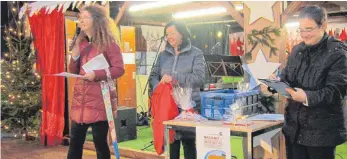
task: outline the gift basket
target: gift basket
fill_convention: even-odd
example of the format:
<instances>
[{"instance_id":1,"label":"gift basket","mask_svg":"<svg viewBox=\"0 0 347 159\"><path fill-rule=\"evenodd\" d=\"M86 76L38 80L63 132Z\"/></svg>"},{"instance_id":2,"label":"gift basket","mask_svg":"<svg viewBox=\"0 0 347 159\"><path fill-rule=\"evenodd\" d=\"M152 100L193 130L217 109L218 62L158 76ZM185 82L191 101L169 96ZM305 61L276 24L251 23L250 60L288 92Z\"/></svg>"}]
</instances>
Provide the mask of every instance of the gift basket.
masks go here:
<instances>
[{"instance_id":1,"label":"gift basket","mask_svg":"<svg viewBox=\"0 0 347 159\"><path fill-rule=\"evenodd\" d=\"M202 116L195 111L194 108L196 105L194 101L193 101L191 97L192 93L192 88L189 87L183 88L179 86L175 86L174 85L172 94L175 101L178 106L182 111L181 112L175 119L175 120L192 121L197 121L201 122L206 121L208 120Z\"/></svg>"}]
</instances>

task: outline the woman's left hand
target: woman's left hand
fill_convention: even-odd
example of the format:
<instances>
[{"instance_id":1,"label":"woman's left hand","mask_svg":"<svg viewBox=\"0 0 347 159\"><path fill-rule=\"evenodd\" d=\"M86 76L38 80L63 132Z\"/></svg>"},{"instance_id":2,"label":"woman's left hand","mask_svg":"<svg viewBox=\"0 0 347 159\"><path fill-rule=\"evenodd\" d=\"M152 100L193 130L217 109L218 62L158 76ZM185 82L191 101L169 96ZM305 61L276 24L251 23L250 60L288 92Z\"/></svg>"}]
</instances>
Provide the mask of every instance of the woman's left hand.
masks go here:
<instances>
[{"instance_id":1,"label":"woman's left hand","mask_svg":"<svg viewBox=\"0 0 347 159\"><path fill-rule=\"evenodd\" d=\"M117 118L117 109L116 111L112 111L114 119L115 118Z\"/></svg>"},{"instance_id":2,"label":"woman's left hand","mask_svg":"<svg viewBox=\"0 0 347 159\"><path fill-rule=\"evenodd\" d=\"M295 88L295 90L286 88L286 90L291 96L294 101L299 101L297 102L305 103L306 101L307 96L304 90L303 90L299 88Z\"/></svg>"},{"instance_id":3,"label":"woman's left hand","mask_svg":"<svg viewBox=\"0 0 347 159\"><path fill-rule=\"evenodd\" d=\"M164 75L161 80L160 82L163 83L170 83L172 81L172 77L168 75Z\"/></svg>"},{"instance_id":4,"label":"woman's left hand","mask_svg":"<svg viewBox=\"0 0 347 159\"><path fill-rule=\"evenodd\" d=\"M83 76L83 80L84 79L91 81L94 81L95 77L95 73L96 72L92 71L87 73Z\"/></svg>"}]
</instances>

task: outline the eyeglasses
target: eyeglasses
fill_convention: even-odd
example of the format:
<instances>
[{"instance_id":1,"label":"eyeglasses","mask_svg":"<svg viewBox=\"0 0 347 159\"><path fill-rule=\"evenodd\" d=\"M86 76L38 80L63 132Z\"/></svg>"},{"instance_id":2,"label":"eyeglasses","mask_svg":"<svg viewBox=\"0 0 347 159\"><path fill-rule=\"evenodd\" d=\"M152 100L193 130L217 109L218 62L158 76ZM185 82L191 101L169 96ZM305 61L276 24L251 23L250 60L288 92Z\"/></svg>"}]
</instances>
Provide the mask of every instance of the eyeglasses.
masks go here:
<instances>
[{"instance_id":1,"label":"eyeglasses","mask_svg":"<svg viewBox=\"0 0 347 159\"><path fill-rule=\"evenodd\" d=\"M79 21L89 19L94 19L91 17L78 17L78 19Z\"/></svg>"},{"instance_id":2,"label":"eyeglasses","mask_svg":"<svg viewBox=\"0 0 347 159\"><path fill-rule=\"evenodd\" d=\"M296 32L299 33L307 33L311 32L316 29L320 27L318 24L316 27L312 28L303 28L305 29L298 28Z\"/></svg>"},{"instance_id":3,"label":"eyeglasses","mask_svg":"<svg viewBox=\"0 0 347 159\"><path fill-rule=\"evenodd\" d=\"M172 37L176 35L176 32L171 32L173 33L166 33L165 37Z\"/></svg>"}]
</instances>

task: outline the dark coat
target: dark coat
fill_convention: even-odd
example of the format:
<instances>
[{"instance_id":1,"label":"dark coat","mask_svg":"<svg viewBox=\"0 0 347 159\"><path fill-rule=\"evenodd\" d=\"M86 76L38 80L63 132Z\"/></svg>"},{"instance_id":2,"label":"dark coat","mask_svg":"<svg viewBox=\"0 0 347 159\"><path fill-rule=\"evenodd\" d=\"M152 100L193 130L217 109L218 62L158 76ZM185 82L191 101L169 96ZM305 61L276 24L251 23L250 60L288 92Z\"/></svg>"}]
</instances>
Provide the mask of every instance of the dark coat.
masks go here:
<instances>
[{"instance_id":1,"label":"dark coat","mask_svg":"<svg viewBox=\"0 0 347 159\"><path fill-rule=\"evenodd\" d=\"M288 59L287 65L282 72L281 76L281 80L289 83L291 87L303 88L307 96L308 106L305 106L301 103L288 99L288 103L285 109L285 123L283 128L283 132L287 141L294 142L307 146L317 146L321 147L328 146L335 146L343 143L347 140L346 123L347 119L344 113L343 99L346 95L347 83L347 46L341 42L325 34L321 41L317 44L312 46L308 46L303 43L296 45Z\"/></svg>"}]
</instances>

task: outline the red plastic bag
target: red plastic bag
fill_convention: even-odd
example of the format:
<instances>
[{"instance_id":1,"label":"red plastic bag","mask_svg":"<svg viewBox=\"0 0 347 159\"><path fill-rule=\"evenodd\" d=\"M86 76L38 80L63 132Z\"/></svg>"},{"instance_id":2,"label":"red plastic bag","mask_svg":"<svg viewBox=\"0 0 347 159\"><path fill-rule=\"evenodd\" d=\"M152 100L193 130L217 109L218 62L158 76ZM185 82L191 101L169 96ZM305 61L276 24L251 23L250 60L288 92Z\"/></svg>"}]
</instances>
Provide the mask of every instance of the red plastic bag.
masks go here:
<instances>
[{"instance_id":1,"label":"red plastic bag","mask_svg":"<svg viewBox=\"0 0 347 159\"><path fill-rule=\"evenodd\" d=\"M154 140L154 147L158 155L162 154L164 149L164 128L163 121L166 121L174 119L179 113L178 108L172 96L172 92L173 88L171 84L159 84L155 90L154 91L152 96L151 101L152 106L151 111L153 119L152 121L152 125ZM170 142L171 144L174 140L174 136L175 134L173 130L170 130L169 134Z\"/></svg>"}]
</instances>

